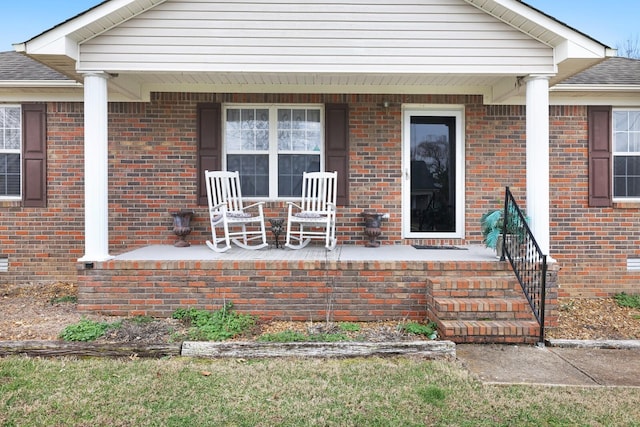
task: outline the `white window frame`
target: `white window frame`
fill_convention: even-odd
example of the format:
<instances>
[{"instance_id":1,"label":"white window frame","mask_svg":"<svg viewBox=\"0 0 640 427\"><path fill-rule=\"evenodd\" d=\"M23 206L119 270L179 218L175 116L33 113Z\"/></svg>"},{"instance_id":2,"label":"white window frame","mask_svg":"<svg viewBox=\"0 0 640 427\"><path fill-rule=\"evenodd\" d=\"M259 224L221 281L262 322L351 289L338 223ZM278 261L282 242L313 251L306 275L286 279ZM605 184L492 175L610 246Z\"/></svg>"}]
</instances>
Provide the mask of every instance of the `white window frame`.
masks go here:
<instances>
[{"instance_id":1,"label":"white window frame","mask_svg":"<svg viewBox=\"0 0 640 427\"><path fill-rule=\"evenodd\" d=\"M640 112L640 108L613 108L611 118L611 133L612 131L611 140L611 190L612 200L615 202L633 202L635 203L640 202L640 195L633 197L627 197L615 196L615 160L617 156L636 157L640 157L640 151L632 152L616 151L616 139L615 116L615 112L628 112L632 111L636 112ZM625 132L629 132L628 128Z\"/></svg>"},{"instance_id":2,"label":"white window frame","mask_svg":"<svg viewBox=\"0 0 640 427\"><path fill-rule=\"evenodd\" d=\"M20 171L19 173L20 177L19 194L15 196L9 196L0 194L0 200L9 201L17 201L22 200L22 184L24 175L23 174L23 156L22 152L23 144L22 113L22 109L21 105L17 104L0 104L0 109L4 110L8 108L16 108L20 111L19 118L20 143L18 149L7 149L0 145L0 154L18 154L20 159L19 163ZM5 128L0 126L0 132L4 132Z\"/></svg>"},{"instance_id":3,"label":"white window frame","mask_svg":"<svg viewBox=\"0 0 640 427\"><path fill-rule=\"evenodd\" d=\"M320 160L320 171L324 171L325 157L325 144L326 144L324 131L325 125L325 119L324 104L303 104L275 103L271 104L239 103L228 103L223 105L222 112L222 124L223 128L222 139L222 168L227 171L227 156L230 154L263 154L263 151L247 151L235 152L228 150L228 144L226 139L227 131L227 109L265 109L269 110L269 193L268 197L252 196L247 196L254 200L294 200L300 197L282 197L278 196L278 154L319 154ZM320 118L320 140L321 146L319 152L313 151L278 151L277 110L282 108L289 109L315 109L319 110Z\"/></svg>"},{"instance_id":4,"label":"white window frame","mask_svg":"<svg viewBox=\"0 0 640 427\"><path fill-rule=\"evenodd\" d=\"M402 167L404 172L402 182L402 238L407 239L465 239L465 149L466 145L465 122L465 105L412 104L402 105ZM411 223L410 184L409 180L410 172L410 120L413 115L431 116L456 117L456 155L455 159L456 169L456 201L457 209L455 214L456 228L454 232L419 232L411 231Z\"/></svg>"}]
</instances>

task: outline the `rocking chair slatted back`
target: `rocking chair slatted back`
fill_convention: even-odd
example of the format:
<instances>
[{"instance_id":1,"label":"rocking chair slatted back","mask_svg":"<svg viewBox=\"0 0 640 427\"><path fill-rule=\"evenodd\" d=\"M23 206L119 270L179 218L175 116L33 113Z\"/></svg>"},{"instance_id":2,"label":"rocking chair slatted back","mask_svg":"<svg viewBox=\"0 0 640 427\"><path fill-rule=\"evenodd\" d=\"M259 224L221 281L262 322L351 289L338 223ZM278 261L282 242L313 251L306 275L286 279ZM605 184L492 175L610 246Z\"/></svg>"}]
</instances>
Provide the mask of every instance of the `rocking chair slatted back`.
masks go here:
<instances>
[{"instance_id":1,"label":"rocking chair slatted back","mask_svg":"<svg viewBox=\"0 0 640 427\"><path fill-rule=\"evenodd\" d=\"M337 172L311 172L304 174L303 179L302 198L301 207L303 212L312 212L321 214L325 214L335 208L337 191Z\"/></svg>"}]
</instances>

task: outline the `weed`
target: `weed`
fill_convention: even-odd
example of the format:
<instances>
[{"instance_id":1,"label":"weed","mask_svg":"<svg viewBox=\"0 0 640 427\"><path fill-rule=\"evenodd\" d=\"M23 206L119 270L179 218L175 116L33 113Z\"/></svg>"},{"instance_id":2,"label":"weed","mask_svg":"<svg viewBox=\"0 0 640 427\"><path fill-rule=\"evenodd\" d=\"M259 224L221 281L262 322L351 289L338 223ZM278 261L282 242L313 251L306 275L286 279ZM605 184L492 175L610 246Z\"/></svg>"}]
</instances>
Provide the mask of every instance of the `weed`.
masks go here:
<instances>
[{"instance_id":1,"label":"weed","mask_svg":"<svg viewBox=\"0 0 640 427\"><path fill-rule=\"evenodd\" d=\"M614 295L615 300L620 307L636 308L640 308L640 295L630 295L623 292L618 294Z\"/></svg>"},{"instance_id":2,"label":"weed","mask_svg":"<svg viewBox=\"0 0 640 427\"><path fill-rule=\"evenodd\" d=\"M180 308L173 313L172 317L184 321L192 326L188 333L188 338L194 340L220 341L238 336L249 329L254 325L256 320L254 316L238 313L233 310L233 304L230 302L225 304L218 310L213 312L191 308L186 309Z\"/></svg>"},{"instance_id":3,"label":"weed","mask_svg":"<svg viewBox=\"0 0 640 427\"><path fill-rule=\"evenodd\" d=\"M340 333L320 333L306 334L295 331L288 330L280 332L268 334L264 334L258 337L258 341L263 342L332 342L345 341L349 340L349 337Z\"/></svg>"},{"instance_id":4,"label":"weed","mask_svg":"<svg viewBox=\"0 0 640 427\"><path fill-rule=\"evenodd\" d=\"M131 321L136 324L141 325L150 323L154 321L154 319L152 316L144 315L139 315L132 318L131 317Z\"/></svg>"},{"instance_id":5,"label":"weed","mask_svg":"<svg viewBox=\"0 0 640 427\"><path fill-rule=\"evenodd\" d=\"M112 325L104 322L98 322L86 319L82 319L78 323L67 326L60 334L60 338L66 341L84 341L82 342L92 341L104 335L105 333Z\"/></svg>"},{"instance_id":6,"label":"weed","mask_svg":"<svg viewBox=\"0 0 640 427\"><path fill-rule=\"evenodd\" d=\"M67 296L63 296L52 298L50 301L51 304L66 303L77 303L77 297L72 295L65 295Z\"/></svg>"},{"instance_id":7,"label":"weed","mask_svg":"<svg viewBox=\"0 0 640 427\"><path fill-rule=\"evenodd\" d=\"M429 322L427 325L416 322L409 322L399 326L398 328L403 331L407 333L426 336L430 339L434 339L437 338L436 326L435 322Z\"/></svg>"},{"instance_id":8,"label":"weed","mask_svg":"<svg viewBox=\"0 0 640 427\"><path fill-rule=\"evenodd\" d=\"M341 331L348 332L356 332L360 331L360 325L356 323L350 322L343 322L338 324L338 326Z\"/></svg>"}]
</instances>

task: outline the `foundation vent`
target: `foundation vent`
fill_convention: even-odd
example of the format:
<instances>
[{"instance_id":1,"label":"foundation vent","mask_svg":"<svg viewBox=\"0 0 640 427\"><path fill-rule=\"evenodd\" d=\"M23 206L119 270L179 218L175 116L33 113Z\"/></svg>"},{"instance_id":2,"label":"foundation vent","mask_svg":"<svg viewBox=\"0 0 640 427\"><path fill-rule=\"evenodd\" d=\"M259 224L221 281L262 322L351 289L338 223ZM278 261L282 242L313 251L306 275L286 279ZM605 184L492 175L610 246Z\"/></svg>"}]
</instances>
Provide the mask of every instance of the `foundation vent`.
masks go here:
<instances>
[{"instance_id":1,"label":"foundation vent","mask_svg":"<svg viewBox=\"0 0 640 427\"><path fill-rule=\"evenodd\" d=\"M640 271L640 258L627 258L627 270L630 271Z\"/></svg>"}]
</instances>

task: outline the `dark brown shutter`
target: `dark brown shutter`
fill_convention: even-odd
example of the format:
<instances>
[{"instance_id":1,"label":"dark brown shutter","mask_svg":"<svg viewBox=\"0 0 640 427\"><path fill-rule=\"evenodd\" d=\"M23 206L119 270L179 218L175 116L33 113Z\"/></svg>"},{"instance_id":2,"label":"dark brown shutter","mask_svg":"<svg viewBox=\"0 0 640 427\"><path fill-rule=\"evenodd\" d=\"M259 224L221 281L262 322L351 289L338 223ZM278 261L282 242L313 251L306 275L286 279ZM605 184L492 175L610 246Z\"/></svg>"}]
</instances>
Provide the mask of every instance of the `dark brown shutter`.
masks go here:
<instances>
[{"instance_id":1,"label":"dark brown shutter","mask_svg":"<svg viewBox=\"0 0 640 427\"><path fill-rule=\"evenodd\" d=\"M220 170L221 166L221 108L220 104L212 103L203 103L197 105L197 138L198 154L197 169L198 177L197 181L198 201L198 205L207 205L206 185L204 177L205 170Z\"/></svg>"},{"instance_id":2,"label":"dark brown shutter","mask_svg":"<svg viewBox=\"0 0 640 427\"><path fill-rule=\"evenodd\" d=\"M347 104L325 104L325 145L326 149L325 158L325 169L328 171L337 171L338 175L337 204L342 206L348 205L349 149L349 112Z\"/></svg>"},{"instance_id":3,"label":"dark brown shutter","mask_svg":"<svg viewBox=\"0 0 640 427\"><path fill-rule=\"evenodd\" d=\"M594 207L608 207L612 205L612 195L611 146L612 130L611 132L612 108L609 106L589 106L588 111L589 165L589 206Z\"/></svg>"},{"instance_id":4,"label":"dark brown shutter","mask_svg":"<svg viewBox=\"0 0 640 427\"><path fill-rule=\"evenodd\" d=\"M23 124L23 205L26 207L46 207L47 174L46 171L47 161L46 126L46 104L22 104Z\"/></svg>"}]
</instances>

